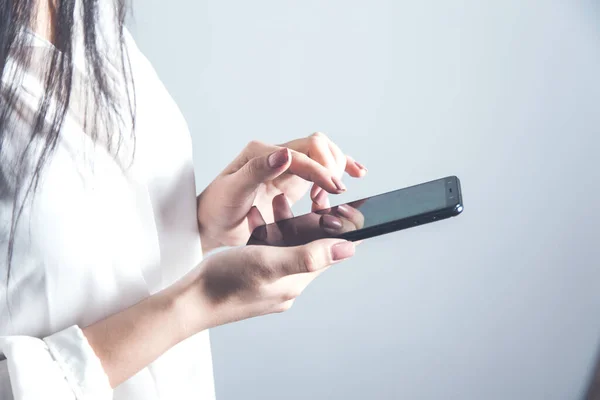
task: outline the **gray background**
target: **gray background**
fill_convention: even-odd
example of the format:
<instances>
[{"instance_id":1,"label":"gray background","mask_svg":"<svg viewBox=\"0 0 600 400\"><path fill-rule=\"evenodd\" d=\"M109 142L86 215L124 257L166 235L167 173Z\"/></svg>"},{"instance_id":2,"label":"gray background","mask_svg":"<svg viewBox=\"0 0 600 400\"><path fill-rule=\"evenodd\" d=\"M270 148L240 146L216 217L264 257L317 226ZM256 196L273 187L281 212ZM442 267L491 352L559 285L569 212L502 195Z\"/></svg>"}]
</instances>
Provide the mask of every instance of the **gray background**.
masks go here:
<instances>
[{"instance_id":1,"label":"gray background","mask_svg":"<svg viewBox=\"0 0 600 400\"><path fill-rule=\"evenodd\" d=\"M192 129L199 191L253 138L275 143L319 131L327 132L343 149L369 167L369 176L362 181L348 181L350 191L338 200L345 201L452 174L458 175L463 182L466 210L462 217L367 241L354 259L336 267L311 285L289 313L255 319L215 329L212 334L218 399L579 399L600 342L600 189L600 4L596 1L537 0L467 1L298 1L142 0L135 3L134 34L184 112ZM306 211L309 203L305 200L295 210Z\"/></svg>"}]
</instances>

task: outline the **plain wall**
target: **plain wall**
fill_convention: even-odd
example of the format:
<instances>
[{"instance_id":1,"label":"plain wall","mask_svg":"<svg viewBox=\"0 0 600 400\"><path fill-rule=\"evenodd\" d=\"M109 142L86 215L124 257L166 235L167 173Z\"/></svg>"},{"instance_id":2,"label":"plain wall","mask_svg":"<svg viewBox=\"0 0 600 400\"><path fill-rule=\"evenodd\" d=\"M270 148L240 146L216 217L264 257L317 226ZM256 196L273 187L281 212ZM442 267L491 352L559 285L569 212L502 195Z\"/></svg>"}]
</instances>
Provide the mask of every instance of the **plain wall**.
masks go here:
<instances>
[{"instance_id":1,"label":"plain wall","mask_svg":"<svg viewBox=\"0 0 600 400\"><path fill-rule=\"evenodd\" d=\"M373 239L361 245L355 258L330 270L310 286L289 313L250 320L212 330L217 395L220 400L255 399L580 399L600 342L600 4L596 1L533 0L463 1L358 1L340 0L266 1L145 0L135 2L134 35L186 115L193 135L198 189L202 189L253 138L276 144L320 130L330 135L344 150L369 167L369 176L361 181L346 179L350 191L332 201L342 202L452 174L461 177L466 211L461 217ZM299 213L308 211L309 201L301 201L295 209Z\"/></svg>"}]
</instances>

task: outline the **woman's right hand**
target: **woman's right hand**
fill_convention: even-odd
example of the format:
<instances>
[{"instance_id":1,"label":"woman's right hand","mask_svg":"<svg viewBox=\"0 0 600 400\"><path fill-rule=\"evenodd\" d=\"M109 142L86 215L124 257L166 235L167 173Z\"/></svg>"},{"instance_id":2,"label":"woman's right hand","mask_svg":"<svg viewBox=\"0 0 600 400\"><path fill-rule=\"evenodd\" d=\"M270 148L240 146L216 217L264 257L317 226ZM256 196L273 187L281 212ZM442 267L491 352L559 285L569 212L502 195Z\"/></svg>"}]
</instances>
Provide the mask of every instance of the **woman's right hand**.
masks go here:
<instances>
[{"instance_id":1,"label":"woman's right hand","mask_svg":"<svg viewBox=\"0 0 600 400\"><path fill-rule=\"evenodd\" d=\"M282 312L289 309L308 284L330 266L354 255L355 243L338 239L322 239L302 246L293 247L246 246L224 251L213 255L204 260L197 269L189 274L172 289L177 290L180 298L184 299L186 327L191 330L190 334L224 324L266 314Z\"/></svg>"}]
</instances>

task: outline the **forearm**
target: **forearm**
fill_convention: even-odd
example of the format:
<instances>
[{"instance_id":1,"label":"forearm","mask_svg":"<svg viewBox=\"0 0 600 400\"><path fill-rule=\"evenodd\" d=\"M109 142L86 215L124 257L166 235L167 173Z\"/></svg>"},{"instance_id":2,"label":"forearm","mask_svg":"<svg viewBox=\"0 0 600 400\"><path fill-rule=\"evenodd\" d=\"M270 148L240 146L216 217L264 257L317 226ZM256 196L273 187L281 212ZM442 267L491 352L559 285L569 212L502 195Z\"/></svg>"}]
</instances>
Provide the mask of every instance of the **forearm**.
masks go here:
<instances>
[{"instance_id":1,"label":"forearm","mask_svg":"<svg viewBox=\"0 0 600 400\"><path fill-rule=\"evenodd\" d=\"M192 328L187 324L184 313L186 306L182 297L175 294L173 290L167 290L150 297L123 311L108 317L83 329L85 336L99 358L112 386L115 387L135 374L176 344L199 331L197 325Z\"/></svg>"},{"instance_id":2,"label":"forearm","mask_svg":"<svg viewBox=\"0 0 600 400\"><path fill-rule=\"evenodd\" d=\"M206 254L220 247L222 245L205 234L202 224L200 220L199 215L197 215L198 221L198 226L201 243L203 254L207 255ZM199 212L200 198L201 200L202 193L196 197L197 202L196 206L197 208L197 212Z\"/></svg>"}]
</instances>

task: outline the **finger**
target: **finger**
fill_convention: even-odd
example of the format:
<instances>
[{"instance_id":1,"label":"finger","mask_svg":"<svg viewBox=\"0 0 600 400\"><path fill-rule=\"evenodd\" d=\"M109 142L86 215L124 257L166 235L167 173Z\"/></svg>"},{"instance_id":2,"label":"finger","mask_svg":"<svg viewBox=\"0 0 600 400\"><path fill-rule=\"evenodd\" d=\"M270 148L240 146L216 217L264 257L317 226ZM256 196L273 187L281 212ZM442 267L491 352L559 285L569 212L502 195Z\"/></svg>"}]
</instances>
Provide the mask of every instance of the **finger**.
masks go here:
<instances>
[{"instance_id":1,"label":"finger","mask_svg":"<svg viewBox=\"0 0 600 400\"><path fill-rule=\"evenodd\" d=\"M338 176L340 176L344 169L345 163L345 157L342 151L328 137L328 136L321 132L316 132L305 138L297 139L286 143L282 146L307 154L311 153L311 148L316 147L323 148L327 146L331 155L333 156L335 167L338 172ZM328 167L332 167L331 163Z\"/></svg>"},{"instance_id":2,"label":"finger","mask_svg":"<svg viewBox=\"0 0 600 400\"><path fill-rule=\"evenodd\" d=\"M315 150L319 152L325 153L332 156L331 157L327 156L329 160L333 159L336 169L341 174L342 171L346 171L351 176L356 178L364 176L367 172L367 168L353 159L352 157L345 155L343 151L326 135L320 132L315 132L309 139L309 150L312 150L311 145L316 148ZM323 164L329 168L331 163ZM329 151L323 151L326 145ZM312 152L310 152L311 158L316 158L312 156Z\"/></svg>"},{"instance_id":3,"label":"finger","mask_svg":"<svg viewBox=\"0 0 600 400\"><path fill-rule=\"evenodd\" d=\"M276 306L274 310L275 313L280 313L288 311L291 309L294 303L295 299L291 299L291 300L286 301Z\"/></svg>"},{"instance_id":4,"label":"finger","mask_svg":"<svg viewBox=\"0 0 600 400\"><path fill-rule=\"evenodd\" d=\"M313 185L313 189L311 189L311 197L312 203L311 210L316 211L328 208L330 207L330 202L329 198L328 193L317 185ZM314 196L313 194L314 191Z\"/></svg>"},{"instance_id":5,"label":"finger","mask_svg":"<svg viewBox=\"0 0 600 400\"><path fill-rule=\"evenodd\" d=\"M284 194L279 195L274 197L272 203L274 218L279 231L281 234L283 239L288 238L294 238L298 236L296 221L293 220L293 213Z\"/></svg>"},{"instance_id":6,"label":"finger","mask_svg":"<svg viewBox=\"0 0 600 400\"><path fill-rule=\"evenodd\" d=\"M244 199L255 193L259 185L267 181L274 179L288 169L291 164L291 155L289 149L285 148L279 148L269 154L252 158L247 162L238 170L230 175L231 182L228 186L233 191L229 195L237 198Z\"/></svg>"},{"instance_id":7,"label":"finger","mask_svg":"<svg viewBox=\"0 0 600 400\"><path fill-rule=\"evenodd\" d=\"M347 204L341 205L334 207L333 214L339 217L344 221L348 221L350 223L358 229L364 228L364 215L357 209Z\"/></svg>"},{"instance_id":8,"label":"finger","mask_svg":"<svg viewBox=\"0 0 600 400\"><path fill-rule=\"evenodd\" d=\"M345 157L339 148L324 134L320 132L316 132L307 138L307 149L306 154L311 158L329 170L333 177L337 178L336 185L341 182L341 176L343 173L346 162ZM313 185L311 192L311 198L315 204L312 208L314 210L330 207L329 200L325 192L319 190L318 186ZM318 195L324 193L320 196Z\"/></svg>"},{"instance_id":9,"label":"finger","mask_svg":"<svg viewBox=\"0 0 600 400\"><path fill-rule=\"evenodd\" d=\"M254 141L247 145L243 152L226 169L225 173L231 176L235 176L235 186L240 188L246 195L253 194L259 184L275 178L286 171L296 175L307 181L313 182L331 193L342 193L347 189L342 182L326 168L303 153L289 148L288 153L292 161L271 171L267 162L269 155L276 159L275 152L279 150L284 154L285 147L274 146Z\"/></svg>"},{"instance_id":10,"label":"finger","mask_svg":"<svg viewBox=\"0 0 600 400\"><path fill-rule=\"evenodd\" d=\"M329 153L334 157L338 172L346 171L351 176L357 178L365 176L368 171L366 167L349 156L346 156L340 148L329 138L324 133L317 132L309 137L295 140L285 143L284 146L302 153L308 154L312 144L321 141L327 142ZM312 192L311 199L316 193ZM322 145L318 145L317 148L322 148Z\"/></svg>"},{"instance_id":11,"label":"finger","mask_svg":"<svg viewBox=\"0 0 600 400\"><path fill-rule=\"evenodd\" d=\"M319 224L322 229L329 234L334 236L342 234L348 232L355 231L359 228L351 221L345 218L340 218L336 216L329 214L325 214L320 217Z\"/></svg>"},{"instance_id":12,"label":"finger","mask_svg":"<svg viewBox=\"0 0 600 400\"><path fill-rule=\"evenodd\" d=\"M271 297L278 299L282 303L281 306L292 302L301 295L311 282L328 268L325 268L312 273L302 273L285 276L269 284L264 287L265 292L269 293Z\"/></svg>"},{"instance_id":13,"label":"finger","mask_svg":"<svg viewBox=\"0 0 600 400\"><path fill-rule=\"evenodd\" d=\"M308 149L306 154L312 159L316 161L332 172L335 176L340 176L343 171L338 164L331 148L329 139L323 134L318 132L311 135L308 139Z\"/></svg>"},{"instance_id":14,"label":"finger","mask_svg":"<svg viewBox=\"0 0 600 400\"><path fill-rule=\"evenodd\" d=\"M346 156L346 163L345 170L349 175L353 177L358 178L362 177L366 175L368 171L366 167L360 163L356 161L351 157L350 156Z\"/></svg>"},{"instance_id":15,"label":"finger","mask_svg":"<svg viewBox=\"0 0 600 400\"><path fill-rule=\"evenodd\" d=\"M255 231L258 227L266 225L266 223L262 215L256 206L253 206L248 213L247 216L249 230L251 233ZM267 238L264 238L260 240L264 240Z\"/></svg>"},{"instance_id":16,"label":"finger","mask_svg":"<svg viewBox=\"0 0 600 400\"><path fill-rule=\"evenodd\" d=\"M273 212L275 221L278 221L293 218L293 213L288 202L284 193L282 193L274 197L272 201Z\"/></svg>"},{"instance_id":17,"label":"finger","mask_svg":"<svg viewBox=\"0 0 600 400\"><path fill-rule=\"evenodd\" d=\"M278 249L280 259L279 264L279 270L280 276L285 276L293 274L315 272L346 259L354 255L355 246L352 242L336 239L321 239L302 246Z\"/></svg>"},{"instance_id":18,"label":"finger","mask_svg":"<svg viewBox=\"0 0 600 400\"><path fill-rule=\"evenodd\" d=\"M346 191L346 187L336 175L319 163L309 157L305 154L292 150L291 153L292 157L292 161L288 171L308 181L313 182L330 193L338 194Z\"/></svg>"},{"instance_id":19,"label":"finger","mask_svg":"<svg viewBox=\"0 0 600 400\"><path fill-rule=\"evenodd\" d=\"M315 184L313 184L310 191L310 196L311 200L315 199L315 198L317 195L322 189L322 188Z\"/></svg>"},{"instance_id":20,"label":"finger","mask_svg":"<svg viewBox=\"0 0 600 400\"><path fill-rule=\"evenodd\" d=\"M354 170L355 165L348 170L348 157L344 153L332 140L325 136L327 139L329 148L335 159L337 164L341 171L346 171L349 175L353 177L357 177Z\"/></svg>"}]
</instances>

